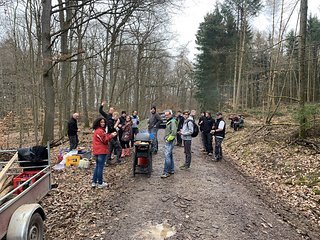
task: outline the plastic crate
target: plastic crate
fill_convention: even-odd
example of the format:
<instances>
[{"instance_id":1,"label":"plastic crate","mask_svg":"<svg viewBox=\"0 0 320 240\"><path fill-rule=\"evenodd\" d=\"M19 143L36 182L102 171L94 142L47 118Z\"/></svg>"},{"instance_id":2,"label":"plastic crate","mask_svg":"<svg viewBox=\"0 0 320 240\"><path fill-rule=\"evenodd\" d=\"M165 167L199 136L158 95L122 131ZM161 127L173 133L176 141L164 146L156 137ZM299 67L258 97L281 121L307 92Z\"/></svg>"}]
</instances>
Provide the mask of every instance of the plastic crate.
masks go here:
<instances>
[{"instance_id":1,"label":"plastic crate","mask_svg":"<svg viewBox=\"0 0 320 240\"><path fill-rule=\"evenodd\" d=\"M72 156L67 156L66 159L66 165L67 167L72 166L78 166L80 161L80 158L82 158L78 155L74 155Z\"/></svg>"},{"instance_id":2,"label":"plastic crate","mask_svg":"<svg viewBox=\"0 0 320 240\"><path fill-rule=\"evenodd\" d=\"M24 172L20 174L13 178L13 185L14 189L16 188L31 178L38 173L40 172L38 171L24 171ZM27 188L32 184L38 180L41 176L40 175L35 178L34 178L27 184L17 189L15 193L18 194L20 193Z\"/></svg>"}]
</instances>

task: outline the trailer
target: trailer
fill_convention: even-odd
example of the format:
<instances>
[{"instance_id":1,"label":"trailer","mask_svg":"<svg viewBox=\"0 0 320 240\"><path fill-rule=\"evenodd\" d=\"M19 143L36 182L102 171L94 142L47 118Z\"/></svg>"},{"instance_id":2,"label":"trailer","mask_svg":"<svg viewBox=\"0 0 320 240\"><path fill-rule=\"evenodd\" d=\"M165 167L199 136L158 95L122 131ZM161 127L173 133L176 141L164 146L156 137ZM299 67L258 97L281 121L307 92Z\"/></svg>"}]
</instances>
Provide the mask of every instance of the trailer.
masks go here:
<instances>
[{"instance_id":1,"label":"trailer","mask_svg":"<svg viewBox=\"0 0 320 240\"><path fill-rule=\"evenodd\" d=\"M17 150L4 150L0 151L0 154L14 154L12 158L8 161L0 161L0 181L3 176L13 178L13 189L1 197L0 198L0 239L14 240L37 240L44 239L44 228L45 212L38 202L50 191L51 187L50 150L49 144L46 148L48 157L37 162L36 166L28 161L22 161L19 159Z\"/></svg>"}]
</instances>

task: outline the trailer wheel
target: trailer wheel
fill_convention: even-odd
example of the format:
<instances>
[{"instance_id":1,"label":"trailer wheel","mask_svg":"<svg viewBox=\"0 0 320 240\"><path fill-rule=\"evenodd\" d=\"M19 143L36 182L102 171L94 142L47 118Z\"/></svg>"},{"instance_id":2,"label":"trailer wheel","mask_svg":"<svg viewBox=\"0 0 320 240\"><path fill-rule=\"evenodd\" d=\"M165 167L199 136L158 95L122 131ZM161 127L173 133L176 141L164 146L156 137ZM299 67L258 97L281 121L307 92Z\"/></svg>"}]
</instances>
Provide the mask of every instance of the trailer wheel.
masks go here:
<instances>
[{"instance_id":1,"label":"trailer wheel","mask_svg":"<svg viewBox=\"0 0 320 240\"><path fill-rule=\"evenodd\" d=\"M43 239L44 231L44 227L43 220L40 214L36 212L36 213L33 214L30 220L30 222L28 228L27 239L30 240L41 240Z\"/></svg>"}]
</instances>

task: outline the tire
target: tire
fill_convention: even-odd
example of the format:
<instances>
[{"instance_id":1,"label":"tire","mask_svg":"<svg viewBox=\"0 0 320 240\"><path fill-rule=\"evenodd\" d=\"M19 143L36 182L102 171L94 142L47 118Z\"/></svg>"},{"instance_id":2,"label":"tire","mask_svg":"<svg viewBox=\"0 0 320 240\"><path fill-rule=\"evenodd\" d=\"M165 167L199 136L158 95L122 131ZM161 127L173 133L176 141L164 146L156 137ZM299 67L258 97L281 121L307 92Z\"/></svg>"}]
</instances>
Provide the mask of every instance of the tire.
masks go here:
<instances>
[{"instance_id":1,"label":"tire","mask_svg":"<svg viewBox=\"0 0 320 240\"><path fill-rule=\"evenodd\" d=\"M36 213L33 214L30 220L30 222L28 227L27 240L43 240L44 238L44 227L43 220L40 214L36 212Z\"/></svg>"}]
</instances>

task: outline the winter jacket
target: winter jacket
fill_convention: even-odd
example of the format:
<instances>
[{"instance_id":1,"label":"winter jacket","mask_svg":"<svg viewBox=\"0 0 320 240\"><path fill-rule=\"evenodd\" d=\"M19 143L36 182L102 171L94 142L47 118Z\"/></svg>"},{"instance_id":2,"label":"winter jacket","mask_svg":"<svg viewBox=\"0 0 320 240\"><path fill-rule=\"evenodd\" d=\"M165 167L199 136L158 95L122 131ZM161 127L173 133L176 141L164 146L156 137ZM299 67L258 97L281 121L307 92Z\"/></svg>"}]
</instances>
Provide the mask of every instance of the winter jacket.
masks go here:
<instances>
[{"instance_id":1,"label":"winter jacket","mask_svg":"<svg viewBox=\"0 0 320 240\"><path fill-rule=\"evenodd\" d=\"M221 118L219 119L217 119L215 123L215 129L221 129L221 131L216 131L214 132L214 136L218 137L219 138L224 138L225 136L226 125L224 120Z\"/></svg>"},{"instance_id":2,"label":"winter jacket","mask_svg":"<svg viewBox=\"0 0 320 240\"><path fill-rule=\"evenodd\" d=\"M182 140L192 140L192 136L191 135L193 132L194 124L193 126L194 122L194 121L192 117L191 116L185 120L181 131L181 136Z\"/></svg>"},{"instance_id":3,"label":"winter jacket","mask_svg":"<svg viewBox=\"0 0 320 240\"><path fill-rule=\"evenodd\" d=\"M139 117L136 115L132 115L132 119L133 125L132 123L132 128L138 128L139 122Z\"/></svg>"},{"instance_id":4,"label":"winter jacket","mask_svg":"<svg viewBox=\"0 0 320 240\"><path fill-rule=\"evenodd\" d=\"M68 124L68 136L76 136L78 131L77 122L77 120L72 117L69 121Z\"/></svg>"},{"instance_id":5,"label":"winter jacket","mask_svg":"<svg viewBox=\"0 0 320 240\"><path fill-rule=\"evenodd\" d=\"M215 123L215 120L211 117L205 117L204 116L203 121L201 125L202 127L202 131L205 133L210 133L211 130Z\"/></svg>"},{"instance_id":6,"label":"winter jacket","mask_svg":"<svg viewBox=\"0 0 320 240\"><path fill-rule=\"evenodd\" d=\"M111 135L106 133L104 128L98 127L100 128L95 129L93 134L92 141L92 151L93 155L108 154L109 154L109 150L108 143L112 138L112 136Z\"/></svg>"},{"instance_id":7,"label":"winter jacket","mask_svg":"<svg viewBox=\"0 0 320 240\"><path fill-rule=\"evenodd\" d=\"M175 119L174 118L170 118L170 120L169 118L166 124L165 135L165 141L169 142L173 141L176 137L177 133L177 124Z\"/></svg>"},{"instance_id":8,"label":"winter jacket","mask_svg":"<svg viewBox=\"0 0 320 240\"><path fill-rule=\"evenodd\" d=\"M159 128L159 126L161 122L161 118L159 114L157 113L152 114L152 112L149 117L148 124L148 128L149 130L153 128Z\"/></svg>"},{"instance_id":9,"label":"winter jacket","mask_svg":"<svg viewBox=\"0 0 320 240\"><path fill-rule=\"evenodd\" d=\"M178 125L178 131L182 129L184 122L184 117L180 115L177 117Z\"/></svg>"}]
</instances>

